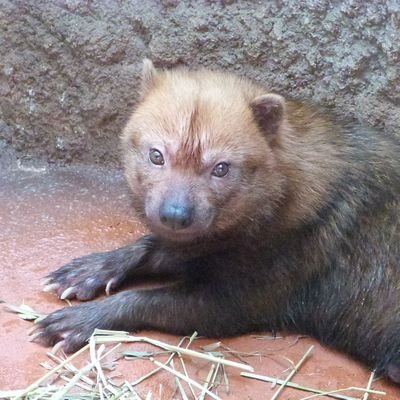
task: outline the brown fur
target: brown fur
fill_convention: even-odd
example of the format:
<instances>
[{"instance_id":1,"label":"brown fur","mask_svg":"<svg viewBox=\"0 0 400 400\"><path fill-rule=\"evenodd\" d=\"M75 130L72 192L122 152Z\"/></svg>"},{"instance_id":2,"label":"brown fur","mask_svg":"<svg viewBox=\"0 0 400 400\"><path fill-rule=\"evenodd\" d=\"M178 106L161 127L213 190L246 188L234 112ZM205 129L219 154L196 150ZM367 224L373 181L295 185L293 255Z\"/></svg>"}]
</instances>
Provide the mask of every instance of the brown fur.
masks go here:
<instances>
[{"instance_id":1,"label":"brown fur","mask_svg":"<svg viewBox=\"0 0 400 400\"><path fill-rule=\"evenodd\" d=\"M201 335L222 336L264 329L280 329L310 334L328 345L347 352L400 383L400 222L399 218L400 174L400 145L397 139L338 119L309 104L285 99L250 81L230 74L182 69L158 72L147 60L144 64L141 99L127 125L122 137L127 180L132 189L135 208L153 233L129 246L106 253L95 254L75 260L49 275L58 294L85 300L93 298L99 290L115 288L128 278L171 276L175 284L166 288L123 292L102 300L57 311L38 323L39 339L48 344L64 339L64 350L71 351L82 345L95 327L133 330L151 328L182 334L197 330ZM158 158L154 161L150 156L155 150Z\"/></svg>"}]
</instances>

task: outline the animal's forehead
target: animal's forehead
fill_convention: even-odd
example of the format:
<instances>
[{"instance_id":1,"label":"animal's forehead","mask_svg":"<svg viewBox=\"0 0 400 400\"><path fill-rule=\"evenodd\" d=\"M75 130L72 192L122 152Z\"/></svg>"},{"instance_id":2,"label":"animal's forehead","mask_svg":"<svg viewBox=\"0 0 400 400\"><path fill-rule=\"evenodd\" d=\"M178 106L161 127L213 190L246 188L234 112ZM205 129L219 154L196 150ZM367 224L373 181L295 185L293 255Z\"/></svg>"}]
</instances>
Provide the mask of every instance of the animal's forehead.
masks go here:
<instances>
[{"instance_id":1,"label":"animal's forehead","mask_svg":"<svg viewBox=\"0 0 400 400\"><path fill-rule=\"evenodd\" d=\"M185 90L167 93L159 97L154 97L149 107L152 115L151 122L162 127L165 132L170 136L177 136L183 140L189 135L198 140L208 140L216 139L231 140L235 138L235 133L241 132L243 141L243 131L247 130L249 126L254 124L254 118L248 103L238 96L233 98L218 90L210 91L203 90L199 91L194 90Z\"/></svg>"},{"instance_id":2,"label":"animal's forehead","mask_svg":"<svg viewBox=\"0 0 400 400\"><path fill-rule=\"evenodd\" d=\"M162 127L170 140L176 148L194 153L203 153L208 149L216 153L221 152L228 151L233 147L244 145L248 135L248 124L243 123L246 116L239 110L210 103L198 102L194 102L190 108L187 103L177 110L170 113L175 117L168 116L169 122Z\"/></svg>"}]
</instances>

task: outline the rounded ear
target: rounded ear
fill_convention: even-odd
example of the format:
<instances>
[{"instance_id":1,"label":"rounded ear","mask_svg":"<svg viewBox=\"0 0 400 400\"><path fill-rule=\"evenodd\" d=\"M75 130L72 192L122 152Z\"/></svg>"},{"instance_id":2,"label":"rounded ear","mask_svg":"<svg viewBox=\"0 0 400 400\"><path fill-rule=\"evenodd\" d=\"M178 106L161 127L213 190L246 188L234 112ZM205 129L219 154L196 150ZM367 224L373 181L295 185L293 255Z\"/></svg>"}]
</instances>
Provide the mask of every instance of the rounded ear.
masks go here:
<instances>
[{"instance_id":1,"label":"rounded ear","mask_svg":"<svg viewBox=\"0 0 400 400\"><path fill-rule=\"evenodd\" d=\"M142 66L141 87L141 97L143 98L154 86L157 75L157 71L152 62L150 59L144 59L143 62Z\"/></svg>"},{"instance_id":2,"label":"rounded ear","mask_svg":"<svg viewBox=\"0 0 400 400\"><path fill-rule=\"evenodd\" d=\"M256 97L250 104L255 118L258 124L263 132L268 135L276 135L280 131L280 127L284 118L286 106L285 105L285 100L282 96L273 93L269 93Z\"/></svg>"}]
</instances>

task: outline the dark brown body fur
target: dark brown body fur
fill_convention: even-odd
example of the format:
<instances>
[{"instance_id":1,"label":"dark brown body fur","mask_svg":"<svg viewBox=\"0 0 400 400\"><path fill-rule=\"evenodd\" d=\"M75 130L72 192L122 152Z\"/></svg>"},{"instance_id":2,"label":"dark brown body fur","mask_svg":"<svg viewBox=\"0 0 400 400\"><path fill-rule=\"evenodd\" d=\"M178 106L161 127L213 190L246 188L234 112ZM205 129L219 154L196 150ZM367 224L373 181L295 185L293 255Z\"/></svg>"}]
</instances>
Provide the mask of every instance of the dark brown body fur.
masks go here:
<instances>
[{"instance_id":1,"label":"dark brown body fur","mask_svg":"<svg viewBox=\"0 0 400 400\"><path fill-rule=\"evenodd\" d=\"M176 284L156 289L125 291L101 300L56 311L38 324L38 339L48 345L64 339L64 350L71 351L81 346L95 328L134 330L149 328L180 334L189 334L195 330L205 336L224 336L259 330L283 330L310 334L328 345L346 352L396 381L400 381L400 160L400 145L397 139L358 126L344 124L307 104L285 100L248 81L233 76L204 71L190 72L183 70L164 72L156 71L148 61L144 67L142 102L135 111L124 133L123 140L128 181L133 191L135 208L148 224L153 233L132 245L106 253L95 254L75 260L50 275L50 287L63 297L89 300L105 288L114 289L126 279L167 275L176 279ZM229 173L216 177L216 167Z\"/></svg>"}]
</instances>

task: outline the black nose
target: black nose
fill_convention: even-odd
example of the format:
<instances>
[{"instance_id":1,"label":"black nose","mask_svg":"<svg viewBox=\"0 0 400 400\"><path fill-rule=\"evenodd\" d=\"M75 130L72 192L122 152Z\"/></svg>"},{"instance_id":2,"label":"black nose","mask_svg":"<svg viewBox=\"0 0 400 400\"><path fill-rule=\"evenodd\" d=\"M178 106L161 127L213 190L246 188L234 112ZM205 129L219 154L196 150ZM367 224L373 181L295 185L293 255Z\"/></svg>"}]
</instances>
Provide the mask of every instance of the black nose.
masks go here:
<instances>
[{"instance_id":1,"label":"black nose","mask_svg":"<svg viewBox=\"0 0 400 400\"><path fill-rule=\"evenodd\" d=\"M186 205L179 204L174 202L164 201L161 206L159 212L159 216L162 223L166 226L175 230L178 230L186 228L191 225L192 221L193 213L193 207Z\"/></svg>"}]
</instances>

